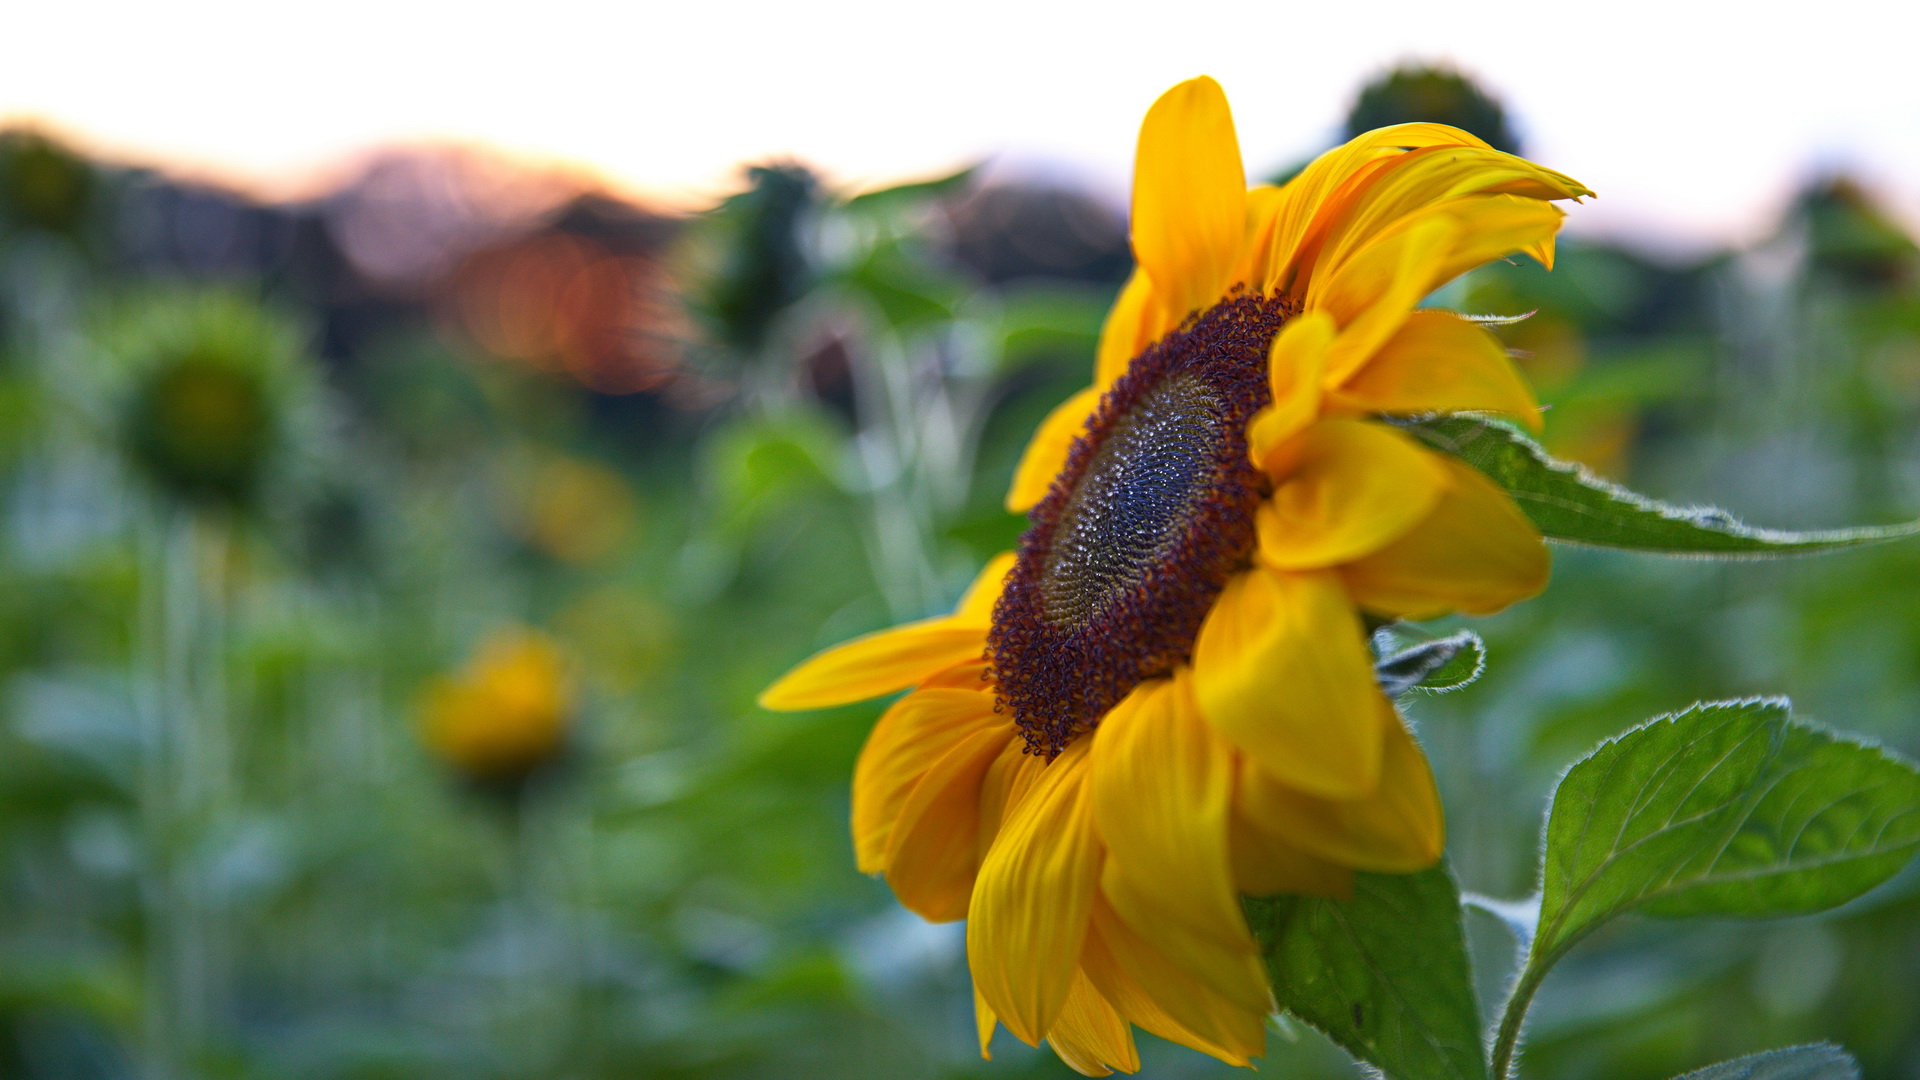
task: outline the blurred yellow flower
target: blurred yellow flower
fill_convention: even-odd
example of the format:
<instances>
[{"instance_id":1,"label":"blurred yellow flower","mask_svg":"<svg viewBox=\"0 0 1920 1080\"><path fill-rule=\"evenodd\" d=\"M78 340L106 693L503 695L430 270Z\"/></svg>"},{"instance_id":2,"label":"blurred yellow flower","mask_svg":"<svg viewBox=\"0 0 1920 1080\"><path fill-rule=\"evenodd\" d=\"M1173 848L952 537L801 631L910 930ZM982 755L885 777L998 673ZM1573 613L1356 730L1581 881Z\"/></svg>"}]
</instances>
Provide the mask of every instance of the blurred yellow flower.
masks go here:
<instances>
[{"instance_id":1,"label":"blurred yellow flower","mask_svg":"<svg viewBox=\"0 0 1920 1080\"><path fill-rule=\"evenodd\" d=\"M483 784L510 784L523 780L562 750L574 702L561 653L547 637L521 627L497 631L483 643L460 674L438 678L423 692L420 729L426 746L470 779Z\"/></svg>"},{"instance_id":2,"label":"blurred yellow flower","mask_svg":"<svg viewBox=\"0 0 1920 1080\"><path fill-rule=\"evenodd\" d=\"M618 553L636 534L640 517L638 502L631 487L617 470L593 460L557 452L533 453L514 463L503 492L513 526L529 544L547 556L574 565L593 565Z\"/></svg>"},{"instance_id":3,"label":"blurred yellow flower","mask_svg":"<svg viewBox=\"0 0 1920 1080\"><path fill-rule=\"evenodd\" d=\"M1442 811L1424 755L1375 681L1364 620L1494 612L1545 587L1550 563L1540 536L1498 485L1384 421L1395 415L1494 410L1538 426L1537 404L1496 338L1459 314L1415 306L1440 285L1486 261L1523 251L1549 264L1562 213L1551 201L1590 194L1582 185L1440 124L1405 124L1368 133L1322 156L1284 187L1247 190L1229 107L1217 83L1202 77L1174 87L1149 110L1139 139L1131 218L1137 269L1107 318L1091 384L1045 419L1016 471L1007 506L1031 517L1018 551L992 560L954 614L868 636L808 659L763 694L767 708L818 708L916 687L880 719L855 769L853 831L860 869L884 874L903 904L933 920L966 918L983 1054L996 1022L1090 1075L1138 1068L1130 1023L1237 1064L1262 1052L1272 993L1238 900L1241 894L1345 894L1354 871L1411 872L1434 864L1443 849Z\"/></svg>"}]
</instances>

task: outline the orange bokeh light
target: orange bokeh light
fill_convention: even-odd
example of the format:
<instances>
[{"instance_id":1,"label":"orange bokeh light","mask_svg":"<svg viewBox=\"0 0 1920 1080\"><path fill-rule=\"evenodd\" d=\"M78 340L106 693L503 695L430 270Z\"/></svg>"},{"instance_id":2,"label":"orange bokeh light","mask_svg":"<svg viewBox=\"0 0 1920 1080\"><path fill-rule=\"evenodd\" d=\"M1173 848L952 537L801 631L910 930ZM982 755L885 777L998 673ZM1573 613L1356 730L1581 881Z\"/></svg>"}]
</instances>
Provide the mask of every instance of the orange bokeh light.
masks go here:
<instances>
[{"instance_id":1,"label":"orange bokeh light","mask_svg":"<svg viewBox=\"0 0 1920 1080\"><path fill-rule=\"evenodd\" d=\"M468 259L454 276L454 309L462 331L485 351L551 372L564 372L595 391L618 395L660 389L678 377L689 325L670 276L655 258L615 253L596 240L560 232L544 232L485 250Z\"/></svg>"}]
</instances>

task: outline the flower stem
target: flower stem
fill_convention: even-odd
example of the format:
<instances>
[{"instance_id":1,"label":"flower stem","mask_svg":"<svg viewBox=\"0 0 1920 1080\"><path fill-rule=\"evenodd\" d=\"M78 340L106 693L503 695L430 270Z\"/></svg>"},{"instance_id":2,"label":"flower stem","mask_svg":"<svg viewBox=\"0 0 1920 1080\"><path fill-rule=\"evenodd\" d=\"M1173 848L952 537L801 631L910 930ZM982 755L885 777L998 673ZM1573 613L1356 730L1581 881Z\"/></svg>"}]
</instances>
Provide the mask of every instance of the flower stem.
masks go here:
<instances>
[{"instance_id":1,"label":"flower stem","mask_svg":"<svg viewBox=\"0 0 1920 1080\"><path fill-rule=\"evenodd\" d=\"M1537 991L1550 965L1529 962L1523 970L1507 1001L1492 1049L1490 1076L1495 1080L1511 1080L1513 1059L1518 1047L1522 1026L1532 998Z\"/></svg>"}]
</instances>

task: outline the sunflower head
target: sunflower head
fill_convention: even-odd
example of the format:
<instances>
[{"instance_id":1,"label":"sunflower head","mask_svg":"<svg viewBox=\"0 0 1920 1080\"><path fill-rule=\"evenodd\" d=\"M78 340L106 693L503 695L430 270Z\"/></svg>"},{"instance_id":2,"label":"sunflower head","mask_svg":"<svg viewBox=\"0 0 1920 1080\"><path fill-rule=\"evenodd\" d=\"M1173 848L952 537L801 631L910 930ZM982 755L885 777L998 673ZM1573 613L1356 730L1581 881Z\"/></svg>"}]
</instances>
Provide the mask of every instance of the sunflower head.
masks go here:
<instances>
[{"instance_id":1,"label":"sunflower head","mask_svg":"<svg viewBox=\"0 0 1920 1080\"><path fill-rule=\"evenodd\" d=\"M192 352L159 360L137 388L129 406L128 427L129 447L134 458L157 484L188 500L233 503L246 502L253 494L276 432L268 390L249 364L211 352Z\"/></svg>"},{"instance_id":2,"label":"sunflower head","mask_svg":"<svg viewBox=\"0 0 1920 1080\"><path fill-rule=\"evenodd\" d=\"M1285 298L1243 294L1211 307L1146 349L1106 393L1045 496L1033 510L1016 565L996 606L988 645L993 677L1032 751L1052 757L1145 679L1167 675L1189 658L1192 642L1214 599L1232 574L1243 567L1254 540L1254 513L1263 485L1247 451L1246 426L1271 397L1262 370L1268 343L1295 306Z\"/></svg>"},{"instance_id":3,"label":"sunflower head","mask_svg":"<svg viewBox=\"0 0 1920 1080\"><path fill-rule=\"evenodd\" d=\"M1440 802L1423 752L1374 678L1368 622L1494 612L1543 588L1549 561L1539 533L1491 479L1411 437L1398 417L1489 410L1538 426L1537 406L1498 340L1472 319L1418 305L1441 284L1486 261L1522 251L1550 264L1562 200L1587 189L1453 127L1414 123L1367 133L1315 161L1284 187L1247 189L1232 120L1218 84L1202 77L1173 88L1150 109L1138 143L1131 233L1137 268L1107 317L1090 384L1045 419L1018 466L1006 504L1031 520L1017 550L990 562L954 613L867 636L808 659L761 695L769 708L814 708L912 688L880 718L855 768L852 826L860 869L884 874L903 904L933 920L965 919L983 1048L998 1024L1030 1044L1046 1039L1069 1065L1091 1075L1138 1068L1130 1024L1242 1065L1261 1051L1272 995L1239 899L1244 895L1348 893L1356 871L1407 873L1434 865L1445 841Z\"/></svg>"},{"instance_id":4,"label":"sunflower head","mask_svg":"<svg viewBox=\"0 0 1920 1080\"><path fill-rule=\"evenodd\" d=\"M200 509L246 511L259 508L286 478L287 448L314 438L317 412L324 397L311 385L315 374L302 343L302 329L253 299L221 290L163 291L135 295L110 312L99 330L103 356L115 363L109 379L119 420L119 441L134 471L162 495Z\"/></svg>"}]
</instances>

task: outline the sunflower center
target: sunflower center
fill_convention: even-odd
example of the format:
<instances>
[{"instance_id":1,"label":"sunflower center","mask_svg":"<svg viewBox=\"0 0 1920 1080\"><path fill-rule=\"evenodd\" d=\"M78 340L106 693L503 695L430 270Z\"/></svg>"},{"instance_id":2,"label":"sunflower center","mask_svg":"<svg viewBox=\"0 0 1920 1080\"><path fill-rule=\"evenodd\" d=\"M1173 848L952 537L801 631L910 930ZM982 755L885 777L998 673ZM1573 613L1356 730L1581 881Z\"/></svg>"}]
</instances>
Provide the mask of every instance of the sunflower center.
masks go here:
<instances>
[{"instance_id":1,"label":"sunflower center","mask_svg":"<svg viewBox=\"0 0 1920 1080\"><path fill-rule=\"evenodd\" d=\"M1146 390L1132 409L1118 416L1092 454L1059 515L1040 578L1040 607L1048 623L1067 628L1084 623L1140 584L1180 538L1181 528L1205 496L1215 473L1212 450L1221 440L1222 403L1203 380L1183 371Z\"/></svg>"},{"instance_id":2,"label":"sunflower center","mask_svg":"<svg viewBox=\"0 0 1920 1080\"><path fill-rule=\"evenodd\" d=\"M1295 308L1280 297L1238 296L1209 309L1140 353L1104 397L1048 494L1032 511L1016 564L995 610L988 648L1001 705L1013 714L1032 752L1056 754L1145 679L1167 674L1188 658L1202 621L1228 577L1246 562L1254 542L1253 513L1261 494L1259 474L1248 460L1244 431L1253 413L1267 401L1266 352L1274 334Z\"/></svg>"}]
</instances>

